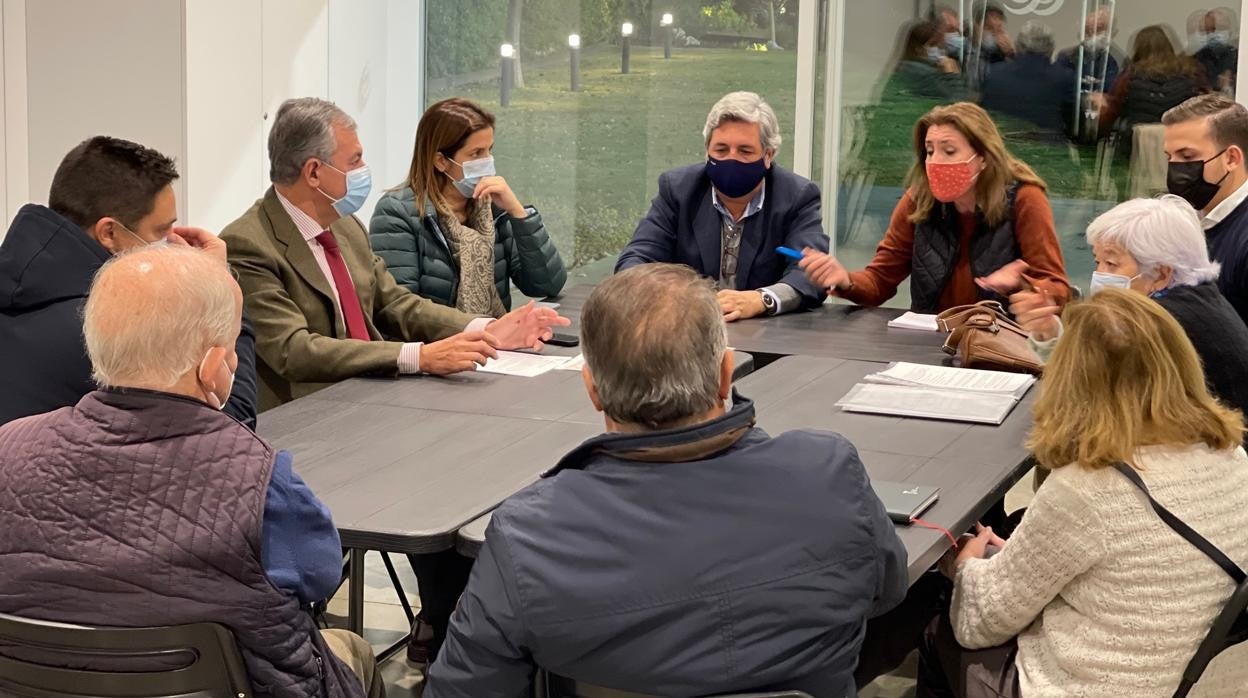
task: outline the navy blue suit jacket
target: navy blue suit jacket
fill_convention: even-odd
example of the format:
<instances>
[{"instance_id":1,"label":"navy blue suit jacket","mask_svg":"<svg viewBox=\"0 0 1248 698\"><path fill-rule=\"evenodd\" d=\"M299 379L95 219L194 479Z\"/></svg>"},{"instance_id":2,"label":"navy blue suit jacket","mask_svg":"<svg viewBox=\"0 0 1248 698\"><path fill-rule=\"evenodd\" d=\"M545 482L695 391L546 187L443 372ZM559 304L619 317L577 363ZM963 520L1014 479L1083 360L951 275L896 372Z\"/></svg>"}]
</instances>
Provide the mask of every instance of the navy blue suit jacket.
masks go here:
<instances>
[{"instance_id":1,"label":"navy blue suit jacket","mask_svg":"<svg viewBox=\"0 0 1248 698\"><path fill-rule=\"evenodd\" d=\"M737 290L757 289L780 282L786 283L801 294L804 307L818 306L824 300L825 291L814 286L794 261L775 253L775 247L783 245L798 250L809 247L826 252L829 244L821 223L821 196L818 186L809 180L784 169L774 163L766 176L765 200L761 211L745 220L737 268ZM642 263L662 262L688 265L707 278L719 279L721 263L722 217L712 204L710 181L701 163L670 170L660 175L658 193L645 217L639 224L631 241L622 251L616 265L617 272Z\"/></svg>"}]
</instances>

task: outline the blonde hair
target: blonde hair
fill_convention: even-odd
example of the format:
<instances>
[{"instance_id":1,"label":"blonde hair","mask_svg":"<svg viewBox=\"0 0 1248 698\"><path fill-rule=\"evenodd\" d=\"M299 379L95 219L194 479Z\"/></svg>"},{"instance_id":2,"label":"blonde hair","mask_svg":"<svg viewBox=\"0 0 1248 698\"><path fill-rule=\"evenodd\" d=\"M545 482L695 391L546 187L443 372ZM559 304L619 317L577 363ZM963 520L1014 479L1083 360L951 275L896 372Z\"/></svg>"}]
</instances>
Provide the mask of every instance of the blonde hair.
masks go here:
<instances>
[{"instance_id":1,"label":"blonde hair","mask_svg":"<svg viewBox=\"0 0 1248 698\"><path fill-rule=\"evenodd\" d=\"M1063 315L1066 330L1045 369L1040 396L1034 407L1034 427L1028 443L1042 467L1055 468L1074 463L1090 468L1104 468L1118 461L1131 462L1138 447L1153 445L1186 446L1202 442L1216 451L1231 448L1243 441L1243 415L1218 403L1208 391L1200 359L1182 327L1165 309L1144 295L1125 289L1103 289L1088 301L1068 306Z\"/></svg>"},{"instance_id":2,"label":"blonde hair","mask_svg":"<svg viewBox=\"0 0 1248 698\"><path fill-rule=\"evenodd\" d=\"M1044 189L1047 185L1027 164L1016 158L1008 151L999 131L989 115L978 105L968 102L959 102L949 105L936 107L919 119L914 130L914 146L917 159L909 174L906 183L915 205L915 211L909 218L909 222L920 223L928 220L937 202L931 192L926 173L926 135L932 126L951 126L963 135L977 154L983 158L984 168L976 180L976 200L989 226L996 227L1008 216L1007 188L1015 183L1036 185Z\"/></svg>"}]
</instances>

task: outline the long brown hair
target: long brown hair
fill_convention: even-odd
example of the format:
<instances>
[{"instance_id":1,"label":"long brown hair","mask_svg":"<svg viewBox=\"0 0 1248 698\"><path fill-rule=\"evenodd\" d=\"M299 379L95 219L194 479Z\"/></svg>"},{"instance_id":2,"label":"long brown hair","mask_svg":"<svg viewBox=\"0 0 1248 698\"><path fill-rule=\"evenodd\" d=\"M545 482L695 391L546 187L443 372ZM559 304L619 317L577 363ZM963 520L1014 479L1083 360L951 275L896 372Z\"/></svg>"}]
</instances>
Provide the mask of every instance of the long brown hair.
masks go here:
<instances>
[{"instance_id":1,"label":"long brown hair","mask_svg":"<svg viewBox=\"0 0 1248 698\"><path fill-rule=\"evenodd\" d=\"M978 105L968 102L959 102L949 105L936 107L919 119L914 130L914 146L917 159L907 179L907 185L916 207L909 220L917 224L927 220L937 202L931 192L926 173L926 137L929 129L936 125L952 126L966 138L973 149L983 158L984 168L976 180L976 201L988 224L994 227L1001 224L1007 216L1007 187L1013 183L1032 184L1046 189L1046 184L1027 164L1016 158L1008 151L999 131L989 115Z\"/></svg>"},{"instance_id":2,"label":"long brown hair","mask_svg":"<svg viewBox=\"0 0 1248 698\"><path fill-rule=\"evenodd\" d=\"M1185 74L1195 76L1199 70L1199 64L1189 56L1178 54L1166 28L1161 25L1151 25L1140 30L1135 36L1130 69L1132 73L1137 75L1164 76Z\"/></svg>"},{"instance_id":3,"label":"long brown hair","mask_svg":"<svg viewBox=\"0 0 1248 698\"><path fill-rule=\"evenodd\" d=\"M438 152L450 160L471 135L485 128L494 128L495 117L476 103L462 98L449 98L431 105L422 116L417 128L414 151L407 181L403 184L414 192L416 211L423 212L427 199L440 213L450 213L450 206L443 194L443 185L447 176L435 168L435 157Z\"/></svg>"},{"instance_id":4,"label":"long brown hair","mask_svg":"<svg viewBox=\"0 0 1248 698\"><path fill-rule=\"evenodd\" d=\"M1243 441L1243 415L1220 404L1209 394L1201 362L1186 333L1169 312L1141 293L1123 289L1104 289L1086 302L1069 305L1063 313L1064 333L1045 369L1040 395L1034 407L1034 427L1028 443L1040 464L1051 469L1074 463L1091 468L1106 467L1118 461L1131 462L1138 448L1153 445L1191 446L1200 442L1217 451L1231 448Z\"/></svg>"}]
</instances>

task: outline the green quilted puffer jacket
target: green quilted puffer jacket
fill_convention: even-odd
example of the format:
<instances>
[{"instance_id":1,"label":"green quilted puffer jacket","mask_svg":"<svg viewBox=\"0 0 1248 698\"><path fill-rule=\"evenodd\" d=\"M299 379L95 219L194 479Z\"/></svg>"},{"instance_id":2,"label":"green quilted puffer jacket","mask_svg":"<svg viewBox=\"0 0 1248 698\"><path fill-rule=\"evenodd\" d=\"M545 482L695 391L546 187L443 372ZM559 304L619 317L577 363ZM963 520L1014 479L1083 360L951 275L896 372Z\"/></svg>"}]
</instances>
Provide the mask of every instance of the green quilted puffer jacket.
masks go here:
<instances>
[{"instance_id":1,"label":"green quilted puffer jacket","mask_svg":"<svg viewBox=\"0 0 1248 698\"><path fill-rule=\"evenodd\" d=\"M376 205L369 228L372 248L384 261L397 282L415 293L444 305L454 306L458 291L459 270L432 206L427 203L423 215L417 213L412 189L406 188L386 192ZM530 216L518 220L495 206L495 252L494 275L499 297L506 308L511 309L511 282L526 296L538 298L559 295L567 277L565 266L537 211L529 207Z\"/></svg>"}]
</instances>

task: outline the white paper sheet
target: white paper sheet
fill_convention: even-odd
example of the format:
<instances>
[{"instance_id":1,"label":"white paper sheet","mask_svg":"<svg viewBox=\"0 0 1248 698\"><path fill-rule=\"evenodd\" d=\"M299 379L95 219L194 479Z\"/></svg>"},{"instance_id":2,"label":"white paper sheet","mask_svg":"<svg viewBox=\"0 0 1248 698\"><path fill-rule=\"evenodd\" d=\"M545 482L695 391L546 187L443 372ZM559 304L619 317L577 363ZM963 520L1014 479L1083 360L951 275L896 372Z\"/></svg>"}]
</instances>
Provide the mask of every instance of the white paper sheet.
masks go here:
<instances>
[{"instance_id":1,"label":"white paper sheet","mask_svg":"<svg viewBox=\"0 0 1248 698\"><path fill-rule=\"evenodd\" d=\"M932 389L908 386L862 383L855 385L836 405L847 411L1000 425L1017 402L1011 395L1003 394Z\"/></svg>"},{"instance_id":2,"label":"white paper sheet","mask_svg":"<svg viewBox=\"0 0 1248 698\"><path fill-rule=\"evenodd\" d=\"M930 331L939 331L936 315L923 314L913 313L908 311L887 323L888 327L904 329Z\"/></svg>"},{"instance_id":3,"label":"white paper sheet","mask_svg":"<svg viewBox=\"0 0 1248 698\"><path fill-rule=\"evenodd\" d=\"M575 356L567 358L563 363L556 367L559 370L580 371L585 366L584 361L583 354L579 354Z\"/></svg>"},{"instance_id":4,"label":"white paper sheet","mask_svg":"<svg viewBox=\"0 0 1248 698\"><path fill-rule=\"evenodd\" d=\"M499 351L497 359L491 359L483 366L478 369L483 372L525 377L534 377L545 373L558 367L567 361L567 357L553 356L506 351Z\"/></svg>"},{"instance_id":5,"label":"white paper sheet","mask_svg":"<svg viewBox=\"0 0 1248 698\"><path fill-rule=\"evenodd\" d=\"M898 362L879 372L869 375L865 378L866 382L908 386L915 386L956 391L1004 394L1016 399L1021 398L1035 381L1033 376L1026 374L917 364Z\"/></svg>"}]
</instances>

